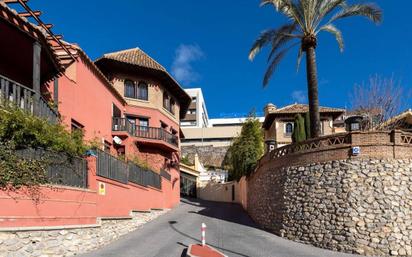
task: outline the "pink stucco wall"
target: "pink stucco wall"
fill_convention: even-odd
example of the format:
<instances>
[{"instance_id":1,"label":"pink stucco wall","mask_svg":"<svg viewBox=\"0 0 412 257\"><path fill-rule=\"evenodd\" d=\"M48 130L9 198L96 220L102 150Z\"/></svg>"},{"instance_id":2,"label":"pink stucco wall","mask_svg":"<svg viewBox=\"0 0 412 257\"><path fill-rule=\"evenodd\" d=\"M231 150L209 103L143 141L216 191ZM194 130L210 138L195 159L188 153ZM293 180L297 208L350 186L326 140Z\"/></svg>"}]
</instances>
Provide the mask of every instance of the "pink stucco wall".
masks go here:
<instances>
[{"instance_id":1,"label":"pink stucco wall","mask_svg":"<svg viewBox=\"0 0 412 257\"><path fill-rule=\"evenodd\" d=\"M40 197L37 202L27 194L22 191L16 192L8 192L0 191L0 228L9 227L27 227L50 226L79 225L96 224L96 217L128 217L131 211L146 211L154 208L158 209L171 208L176 207L180 200L179 192L180 192L178 177L178 173L173 170L171 182L162 177L162 189L160 190L154 188L141 186L133 183L124 184L105 178L96 175L96 157L88 157L89 174L88 181L88 189L81 189L57 186L43 186L40 191ZM105 186L105 193L101 195L98 191L99 182L103 182Z\"/></svg>"}]
</instances>

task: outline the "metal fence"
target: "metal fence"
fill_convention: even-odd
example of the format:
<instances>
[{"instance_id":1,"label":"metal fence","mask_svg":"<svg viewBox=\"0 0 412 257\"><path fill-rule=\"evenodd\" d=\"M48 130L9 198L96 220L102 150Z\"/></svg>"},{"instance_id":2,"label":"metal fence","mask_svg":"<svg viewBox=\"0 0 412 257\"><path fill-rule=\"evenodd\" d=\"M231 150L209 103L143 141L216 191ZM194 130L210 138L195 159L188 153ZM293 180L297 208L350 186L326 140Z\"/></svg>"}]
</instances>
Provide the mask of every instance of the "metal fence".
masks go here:
<instances>
[{"instance_id":1,"label":"metal fence","mask_svg":"<svg viewBox=\"0 0 412 257\"><path fill-rule=\"evenodd\" d=\"M146 169L135 164L130 162L128 163L113 156L101 150L97 150L97 175L118 181L122 183L127 184L130 180L130 182L144 186L150 186L161 190L161 176L152 170Z\"/></svg>"},{"instance_id":2,"label":"metal fence","mask_svg":"<svg viewBox=\"0 0 412 257\"><path fill-rule=\"evenodd\" d=\"M87 180L88 176L87 161L83 158L67 156L66 154L43 150L44 149L22 149L16 151L16 154L21 157L26 159L41 160L46 163L46 169L49 181L52 184L64 185L83 188L87 188Z\"/></svg>"},{"instance_id":3,"label":"metal fence","mask_svg":"<svg viewBox=\"0 0 412 257\"><path fill-rule=\"evenodd\" d=\"M171 181L171 176L167 171L162 169L160 173L160 175L164 178L169 181Z\"/></svg>"},{"instance_id":4,"label":"metal fence","mask_svg":"<svg viewBox=\"0 0 412 257\"><path fill-rule=\"evenodd\" d=\"M170 144L174 146L178 146L178 137L162 128L151 127L145 126L140 126L133 124L126 118L122 118L114 117L112 123L112 131L123 131L128 133L133 136L140 138L152 139L157 140L161 140Z\"/></svg>"},{"instance_id":5,"label":"metal fence","mask_svg":"<svg viewBox=\"0 0 412 257\"><path fill-rule=\"evenodd\" d=\"M97 175L118 181L127 184L128 180L128 167L127 163L101 150L97 150Z\"/></svg>"}]
</instances>

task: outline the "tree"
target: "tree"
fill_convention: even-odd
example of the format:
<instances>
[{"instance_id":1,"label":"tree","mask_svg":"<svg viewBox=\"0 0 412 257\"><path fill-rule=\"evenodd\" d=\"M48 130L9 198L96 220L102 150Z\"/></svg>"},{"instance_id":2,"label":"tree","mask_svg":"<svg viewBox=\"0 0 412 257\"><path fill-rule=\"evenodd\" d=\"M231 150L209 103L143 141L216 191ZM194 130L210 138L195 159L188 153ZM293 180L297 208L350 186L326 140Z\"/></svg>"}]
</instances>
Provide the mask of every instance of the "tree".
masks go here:
<instances>
[{"instance_id":1,"label":"tree","mask_svg":"<svg viewBox=\"0 0 412 257\"><path fill-rule=\"evenodd\" d=\"M351 99L352 113L364 116L368 118L368 125L364 128L367 129L376 126L382 123L400 112L402 107L403 107L405 95L404 89L399 81L398 81L393 77L387 78L377 75L369 77L369 83L355 84L350 99Z\"/></svg>"},{"instance_id":2,"label":"tree","mask_svg":"<svg viewBox=\"0 0 412 257\"><path fill-rule=\"evenodd\" d=\"M334 35L338 43L340 50L343 51L344 46L342 33L334 24L335 21L348 17L359 16L365 17L376 23L380 22L382 18L382 13L380 9L373 4L348 4L346 0L261 0L261 6L272 5L276 10L288 18L289 22L281 27L264 31L254 43L249 53L249 59L253 60L257 53L264 47L271 45L268 61L268 67L263 80L263 85L266 87L270 79L276 68L288 51L293 47L299 45L298 60L298 68L304 52L306 55L306 63L311 134L312 139L318 137L321 133L319 107L316 56L315 50L317 46L317 37L320 32L325 31Z\"/></svg>"},{"instance_id":3,"label":"tree","mask_svg":"<svg viewBox=\"0 0 412 257\"><path fill-rule=\"evenodd\" d=\"M250 116L243 125L241 131L240 135L234 139L230 148L228 156L229 158L227 168L229 169L230 177L239 180L243 176L248 176L252 172L255 167L258 160L262 156L264 151L263 134L260 122L254 116Z\"/></svg>"},{"instance_id":4,"label":"tree","mask_svg":"<svg viewBox=\"0 0 412 257\"><path fill-rule=\"evenodd\" d=\"M305 127L305 121L301 114L296 114L298 115L295 115L294 127L292 135L292 139L293 143L298 143L306 140L307 139Z\"/></svg>"},{"instance_id":5,"label":"tree","mask_svg":"<svg viewBox=\"0 0 412 257\"><path fill-rule=\"evenodd\" d=\"M311 137L310 122L310 117L309 112L306 112L304 117L305 129L306 135L306 139L310 139Z\"/></svg>"}]
</instances>

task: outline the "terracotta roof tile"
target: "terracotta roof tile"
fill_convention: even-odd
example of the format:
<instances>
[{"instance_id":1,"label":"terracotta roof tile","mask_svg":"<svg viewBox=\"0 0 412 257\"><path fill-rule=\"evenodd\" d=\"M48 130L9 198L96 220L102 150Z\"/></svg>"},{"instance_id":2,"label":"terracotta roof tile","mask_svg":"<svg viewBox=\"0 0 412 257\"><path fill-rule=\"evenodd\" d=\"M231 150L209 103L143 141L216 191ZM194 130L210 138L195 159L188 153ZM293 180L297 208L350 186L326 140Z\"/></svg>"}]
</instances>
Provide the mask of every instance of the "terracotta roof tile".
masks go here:
<instances>
[{"instance_id":1,"label":"terracotta roof tile","mask_svg":"<svg viewBox=\"0 0 412 257\"><path fill-rule=\"evenodd\" d=\"M142 50L138 48L131 48L133 49L128 49L111 53L104 54L100 59L107 58L105 59L110 59L126 63L143 67L158 70L165 72L166 72L166 69Z\"/></svg>"},{"instance_id":2,"label":"terracotta roof tile","mask_svg":"<svg viewBox=\"0 0 412 257\"><path fill-rule=\"evenodd\" d=\"M270 112L270 114L290 114L301 113L305 113L309 111L309 106L306 104L293 104L277 109L276 109ZM320 107L319 111L322 113L344 113L345 111L344 109L327 107Z\"/></svg>"},{"instance_id":3,"label":"terracotta roof tile","mask_svg":"<svg viewBox=\"0 0 412 257\"><path fill-rule=\"evenodd\" d=\"M301 113L305 113L309 111L309 106L306 104L293 104L277 109L271 110L268 115L267 114L263 123L263 128L267 129L268 128L270 127L276 116L278 116L283 115L281 116L292 114L290 115ZM332 114L335 118L339 117L341 114L345 113L345 109L326 107L319 107L320 114L321 113L327 114Z\"/></svg>"}]
</instances>

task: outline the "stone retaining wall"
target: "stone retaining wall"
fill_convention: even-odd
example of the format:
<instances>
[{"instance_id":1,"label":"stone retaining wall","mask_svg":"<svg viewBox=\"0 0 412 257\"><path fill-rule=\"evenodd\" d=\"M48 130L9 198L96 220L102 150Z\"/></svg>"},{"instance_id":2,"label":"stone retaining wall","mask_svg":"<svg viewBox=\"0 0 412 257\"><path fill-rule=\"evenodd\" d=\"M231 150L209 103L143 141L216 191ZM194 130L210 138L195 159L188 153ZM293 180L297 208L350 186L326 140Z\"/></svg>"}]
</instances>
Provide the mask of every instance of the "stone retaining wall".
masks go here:
<instances>
[{"instance_id":1,"label":"stone retaining wall","mask_svg":"<svg viewBox=\"0 0 412 257\"><path fill-rule=\"evenodd\" d=\"M412 255L412 149L410 145L385 142L381 147L379 142L365 142L357 135L356 145L361 145L361 156L350 156L351 141L331 148L332 153L345 159L329 160L328 149L320 149L278 158L266 159L248 181L248 202L247 209L252 218L263 227L289 239L311 244L319 247L351 253L382 256L391 255ZM402 159L396 158L396 147L401 149ZM371 139L370 135L364 137Z\"/></svg>"},{"instance_id":2,"label":"stone retaining wall","mask_svg":"<svg viewBox=\"0 0 412 257\"><path fill-rule=\"evenodd\" d=\"M92 227L57 229L51 229L31 231L20 231L0 232L0 256L14 257L35 256L49 257L66 256L71 256L87 252L101 247L136 229L147 222L165 213L167 211L152 211L151 213L133 212L131 218L110 218L102 219L99 225Z\"/></svg>"}]
</instances>

